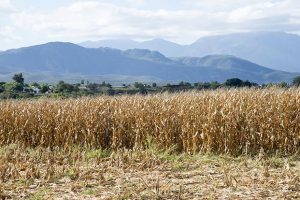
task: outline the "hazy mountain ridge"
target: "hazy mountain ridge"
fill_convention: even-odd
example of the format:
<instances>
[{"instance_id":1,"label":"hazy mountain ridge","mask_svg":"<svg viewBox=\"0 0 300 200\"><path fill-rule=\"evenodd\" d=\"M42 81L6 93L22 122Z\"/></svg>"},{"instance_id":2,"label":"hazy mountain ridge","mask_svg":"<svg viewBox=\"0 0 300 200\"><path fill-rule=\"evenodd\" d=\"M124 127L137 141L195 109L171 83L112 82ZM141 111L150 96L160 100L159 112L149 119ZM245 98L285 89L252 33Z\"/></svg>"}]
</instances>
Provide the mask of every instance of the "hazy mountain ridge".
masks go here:
<instances>
[{"instance_id":1,"label":"hazy mountain ridge","mask_svg":"<svg viewBox=\"0 0 300 200\"><path fill-rule=\"evenodd\" d=\"M185 65L203 67L211 67L213 66L218 69L229 70L238 70L247 72L251 71L255 71L263 73L269 73L273 71L273 70L256 64L251 62L234 56L226 55L207 55L209 56L199 57L177 57L172 59Z\"/></svg>"},{"instance_id":2,"label":"hazy mountain ridge","mask_svg":"<svg viewBox=\"0 0 300 200\"><path fill-rule=\"evenodd\" d=\"M123 51L117 49L107 48L99 48L95 49L82 47L71 43L55 42L18 49L10 50L0 53L0 78L5 78L16 72L23 72L27 74L36 81L39 73L41 74L41 81L45 80L49 81L47 74L51 77L62 77L74 79L92 79L110 77L122 81L116 77L125 77L128 81L131 77L133 82L137 80L154 81L168 81L172 82L181 81L197 82L202 81L223 81L229 78L235 77L260 83L286 81L290 82L297 74L273 70L258 65L242 59L231 56L217 55L208 56L201 58L168 58L159 52L145 49L134 49Z\"/></svg>"},{"instance_id":3,"label":"hazy mountain ridge","mask_svg":"<svg viewBox=\"0 0 300 200\"><path fill-rule=\"evenodd\" d=\"M208 55L213 55L217 54L222 55L231 55L245 59L263 66L278 70L294 72L300 72L300 35L290 34L279 32L251 32L249 33L239 33L224 35L204 37L189 45L180 45L166 40L158 39L142 42L131 41L126 43L122 42L118 45L118 40L102 40L97 42L81 43L80 45L87 47L98 47L102 46L118 48L125 50L125 49L138 48L155 50L160 52L168 57L202 57Z\"/></svg>"},{"instance_id":4,"label":"hazy mountain ridge","mask_svg":"<svg viewBox=\"0 0 300 200\"><path fill-rule=\"evenodd\" d=\"M174 61L164 56L164 55L157 51L151 51L147 49L130 49L123 51L122 54L131 58L147 60L151 61L167 63L174 63Z\"/></svg>"},{"instance_id":5,"label":"hazy mountain ridge","mask_svg":"<svg viewBox=\"0 0 300 200\"><path fill-rule=\"evenodd\" d=\"M167 56L176 56L176 57L181 55L182 47L184 46L162 39L155 39L147 41L141 42L136 41L127 39L114 39L110 40L89 41L88 41L78 44L81 46L88 48L110 47L113 48L122 50L135 49L150 49L148 50L158 51Z\"/></svg>"}]
</instances>

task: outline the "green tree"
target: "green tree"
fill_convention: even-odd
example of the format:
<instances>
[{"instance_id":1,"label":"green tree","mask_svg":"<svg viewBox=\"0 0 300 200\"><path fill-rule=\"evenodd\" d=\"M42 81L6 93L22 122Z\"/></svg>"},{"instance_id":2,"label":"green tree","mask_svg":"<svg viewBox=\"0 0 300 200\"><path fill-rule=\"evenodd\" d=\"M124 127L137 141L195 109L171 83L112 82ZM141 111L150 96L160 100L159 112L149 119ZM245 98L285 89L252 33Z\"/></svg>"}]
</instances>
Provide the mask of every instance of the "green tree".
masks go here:
<instances>
[{"instance_id":1,"label":"green tree","mask_svg":"<svg viewBox=\"0 0 300 200\"><path fill-rule=\"evenodd\" d=\"M56 87L57 92L62 92L66 93L77 92L79 90L78 87L75 86L71 84L66 83L63 81L59 81L59 82Z\"/></svg>"},{"instance_id":2,"label":"green tree","mask_svg":"<svg viewBox=\"0 0 300 200\"><path fill-rule=\"evenodd\" d=\"M140 88L138 89L143 88L144 88L144 84L143 83L135 82L134 85L135 88Z\"/></svg>"},{"instance_id":3,"label":"green tree","mask_svg":"<svg viewBox=\"0 0 300 200\"><path fill-rule=\"evenodd\" d=\"M12 79L17 83L22 84L20 85L24 85L24 78L22 73L17 73L19 74L15 74Z\"/></svg>"},{"instance_id":4,"label":"green tree","mask_svg":"<svg viewBox=\"0 0 300 200\"><path fill-rule=\"evenodd\" d=\"M35 87L41 89L41 87L39 83L35 82L31 84L30 85Z\"/></svg>"},{"instance_id":5,"label":"green tree","mask_svg":"<svg viewBox=\"0 0 300 200\"><path fill-rule=\"evenodd\" d=\"M246 87L251 87L252 85L253 84L249 81L247 79L244 83L243 81L243 86Z\"/></svg>"},{"instance_id":6,"label":"green tree","mask_svg":"<svg viewBox=\"0 0 300 200\"><path fill-rule=\"evenodd\" d=\"M5 91L10 92L22 92L23 90L23 85L21 83L15 82L9 82L11 83L7 83L4 85Z\"/></svg>"},{"instance_id":7,"label":"green tree","mask_svg":"<svg viewBox=\"0 0 300 200\"><path fill-rule=\"evenodd\" d=\"M293 86L299 87L300 85L300 76L298 76L294 78L293 81Z\"/></svg>"},{"instance_id":8,"label":"green tree","mask_svg":"<svg viewBox=\"0 0 300 200\"><path fill-rule=\"evenodd\" d=\"M0 85L0 93L4 92L4 86Z\"/></svg>"},{"instance_id":9,"label":"green tree","mask_svg":"<svg viewBox=\"0 0 300 200\"><path fill-rule=\"evenodd\" d=\"M284 88L288 88L289 86L289 84L283 81L283 82L278 83L278 87Z\"/></svg>"},{"instance_id":10,"label":"green tree","mask_svg":"<svg viewBox=\"0 0 300 200\"><path fill-rule=\"evenodd\" d=\"M98 88L98 84L94 83L90 83L86 86L90 91L95 92L97 92L99 87Z\"/></svg>"},{"instance_id":11,"label":"green tree","mask_svg":"<svg viewBox=\"0 0 300 200\"><path fill-rule=\"evenodd\" d=\"M140 94L147 94L147 90L145 84L137 82L135 82L134 85L135 88L137 88Z\"/></svg>"},{"instance_id":12,"label":"green tree","mask_svg":"<svg viewBox=\"0 0 300 200\"><path fill-rule=\"evenodd\" d=\"M146 88L144 87L140 87L139 89L139 93L142 94L147 94L148 93Z\"/></svg>"},{"instance_id":13,"label":"green tree","mask_svg":"<svg viewBox=\"0 0 300 200\"><path fill-rule=\"evenodd\" d=\"M106 94L109 95L114 95L115 94L115 90L110 87L108 87L106 91Z\"/></svg>"},{"instance_id":14,"label":"green tree","mask_svg":"<svg viewBox=\"0 0 300 200\"><path fill-rule=\"evenodd\" d=\"M181 86L191 86L191 83L182 81L178 84Z\"/></svg>"},{"instance_id":15,"label":"green tree","mask_svg":"<svg viewBox=\"0 0 300 200\"><path fill-rule=\"evenodd\" d=\"M227 79L225 83L224 84L225 86L234 87L242 87L244 83L241 79L235 78L231 78L233 79Z\"/></svg>"},{"instance_id":16,"label":"green tree","mask_svg":"<svg viewBox=\"0 0 300 200\"><path fill-rule=\"evenodd\" d=\"M198 82L200 83L196 83L195 82L194 87L199 90L207 89L211 89L211 84L207 82Z\"/></svg>"},{"instance_id":17,"label":"green tree","mask_svg":"<svg viewBox=\"0 0 300 200\"><path fill-rule=\"evenodd\" d=\"M210 88L212 89L216 89L222 86L221 85L219 82L215 81L214 81L210 83Z\"/></svg>"},{"instance_id":18,"label":"green tree","mask_svg":"<svg viewBox=\"0 0 300 200\"><path fill-rule=\"evenodd\" d=\"M0 82L0 93L4 92L5 88L4 87L6 83L4 82Z\"/></svg>"},{"instance_id":19,"label":"green tree","mask_svg":"<svg viewBox=\"0 0 300 200\"><path fill-rule=\"evenodd\" d=\"M41 93L45 93L49 91L50 89L49 85L45 84L44 83L41 87Z\"/></svg>"}]
</instances>

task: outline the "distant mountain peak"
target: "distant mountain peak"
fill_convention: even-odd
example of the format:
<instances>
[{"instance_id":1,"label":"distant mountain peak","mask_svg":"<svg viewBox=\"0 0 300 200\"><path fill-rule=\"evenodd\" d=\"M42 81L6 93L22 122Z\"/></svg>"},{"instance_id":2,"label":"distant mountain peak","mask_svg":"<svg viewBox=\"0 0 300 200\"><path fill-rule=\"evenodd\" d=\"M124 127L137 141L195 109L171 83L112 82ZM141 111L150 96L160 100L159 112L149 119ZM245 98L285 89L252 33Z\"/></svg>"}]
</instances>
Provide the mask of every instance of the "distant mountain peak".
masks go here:
<instances>
[{"instance_id":1,"label":"distant mountain peak","mask_svg":"<svg viewBox=\"0 0 300 200\"><path fill-rule=\"evenodd\" d=\"M146 49L131 49L123 51L123 54L130 57L138 59L142 59L154 61L163 62L171 62L173 61L169 59L164 56L164 55L157 51L153 51Z\"/></svg>"},{"instance_id":2,"label":"distant mountain peak","mask_svg":"<svg viewBox=\"0 0 300 200\"><path fill-rule=\"evenodd\" d=\"M203 37L190 45L182 45L159 38L143 42L131 41L122 42L122 40L116 40L112 41L108 40L89 44L82 44L83 47L96 48L101 46L105 46L124 50L137 48L138 49L148 49L161 52L163 54L168 57L202 57L208 55L213 55L217 54L226 55L231 55L248 60L254 63L258 63L260 65L269 67L273 69L294 72L300 72L299 62L300 64L300 35L282 32L264 31L259 31L257 32L252 32L232 33L232 34Z\"/></svg>"},{"instance_id":3,"label":"distant mountain peak","mask_svg":"<svg viewBox=\"0 0 300 200\"><path fill-rule=\"evenodd\" d=\"M8 50L6 51L16 51L29 49L40 48L46 49L53 48L82 48L84 48L76 44L68 42L61 42L57 41L55 42L49 42L44 44L40 44L27 47L23 47L18 49L14 49Z\"/></svg>"},{"instance_id":4,"label":"distant mountain peak","mask_svg":"<svg viewBox=\"0 0 300 200\"><path fill-rule=\"evenodd\" d=\"M162 38L155 38L153 39L144 41L141 43L146 43L144 42L148 43L146 42L152 43L150 42L161 43L159 42L168 43L174 43L170 41Z\"/></svg>"}]
</instances>

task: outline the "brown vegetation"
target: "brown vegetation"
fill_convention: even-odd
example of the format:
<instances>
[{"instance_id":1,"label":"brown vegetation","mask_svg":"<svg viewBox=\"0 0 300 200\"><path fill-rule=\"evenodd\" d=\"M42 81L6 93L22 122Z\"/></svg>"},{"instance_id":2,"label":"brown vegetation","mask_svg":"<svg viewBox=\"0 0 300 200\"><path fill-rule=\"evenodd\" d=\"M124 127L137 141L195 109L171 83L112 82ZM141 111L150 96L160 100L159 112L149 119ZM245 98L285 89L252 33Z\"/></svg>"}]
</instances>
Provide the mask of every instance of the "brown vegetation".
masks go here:
<instances>
[{"instance_id":1,"label":"brown vegetation","mask_svg":"<svg viewBox=\"0 0 300 200\"><path fill-rule=\"evenodd\" d=\"M164 94L144 96L126 96L72 99L64 100L6 101L0 101L0 144L5 145L16 143L25 147L48 147L53 148L57 147L66 149L75 145L91 148L110 149L144 149L147 145L149 138L156 144L165 149L176 146L177 151L190 153L199 152L207 152L237 155L245 153L250 154L258 154L262 148L267 153L274 153L293 154L299 152L300 142L300 90L296 89L285 90L281 89L269 89L263 90L249 89L194 92L175 94Z\"/></svg>"},{"instance_id":2,"label":"brown vegetation","mask_svg":"<svg viewBox=\"0 0 300 200\"><path fill-rule=\"evenodd\" d=\"M108 200L131 199L268 199L300 199L300 166L299 157L289 157L285 158L273 157L263 158L243 156L239 157L218 156L197 154L193 155L171 153L171 151L163 151L154 146L144 151L116 151L112 152L75 147L67 150L37 148L33 149L27 148L23 149L15 145L10 145L0 149L0 199L29 199L33 200L52 199L103 199Z\"/></svg>"}]
</instances>

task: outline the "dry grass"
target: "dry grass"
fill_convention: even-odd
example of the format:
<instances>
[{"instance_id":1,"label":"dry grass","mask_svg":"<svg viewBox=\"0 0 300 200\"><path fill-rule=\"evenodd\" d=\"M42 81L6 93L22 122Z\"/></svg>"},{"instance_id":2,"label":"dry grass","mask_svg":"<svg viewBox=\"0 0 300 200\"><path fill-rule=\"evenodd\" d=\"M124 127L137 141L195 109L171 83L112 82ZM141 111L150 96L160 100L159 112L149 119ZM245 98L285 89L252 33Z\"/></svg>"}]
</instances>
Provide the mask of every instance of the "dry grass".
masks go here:
<instances>
[{"instance_id":1,"label":"dry grass","mask_svg":"<svg viewBox=\"0 0 300 200\"><path fill-rule=\"evenodd\" d=\"M300 134L300 90L233 90L225 91L221 90L216 92L185 93L179 94L166 94L151 96L132 96L93 98L86 98L73 100L12 101L0 102L0 122L1 126L0 141L2 145L18 143L26 147L34 147L38 146L49 147L68 147L74 145L83 145L87 147L120 149L125 147L129 149L141 147L145 147L147 138L151 137L155 143L168 148L175 145L179 151L192 152L198 151L220 153L240 154L244 152L257 153L262 148L273 153L277 150L288 154L295 153L299 150Z\"/></svg>"},{"instance_id":2,"label":"dry grass","mask_svg":"<svg viewBox=\"0 0 300 200\"><path fill-rule=\"evenodd\" d=\"M78 147L67 150L53 150L40 148L30 149L19 148L16 144L1 148L0 161L0 199L29 199L33 200L50 199L105 199L109 200L130 199L268 199L300 199L300 164L299 157L291 157L285 158L271 157L261 160L257 157L252 158L246 156L238 157L203 155L172 154L156 149L148 149L144 151L120 151L112 152L96 150L89 150Z\"/></svg>"},{"instance_id":3,"label":"dry grass","mask_svg":"<svg viewBox=\"0 0 300 200\"><path fill-rule=\"evenodd\" d=\"M296 89L285 90L275 89L260 90L250 89L225 90L144 96L128 96L55 100L48 99L32 101L0 101L0 199L146 199L300 199L300 160L299 156L300 138L300 90Z\"/></svg>"},{"instance_id":4,"label":"dry grass","mask_svg":"<svg viewBox=\"0 0 300 200\"><path fill-rule=\"evenodd\" d=\"M147 148L147 139L150 138L162 148L166 149L176 146L176 150L189 153L202 152L222 153L234 155L247 154L258 154L262 148L267 153L295 154L299 151L300 143L300 90L296 89L285 90L275 89L258 90L252 89L242 89L240 90L226 90L182 93L178 94L163 94L147 96L131 96L88 98L61 100L15 101L0 101L0 145L6 145L17 143L24 147L46 147L53 148L58 147L66 149L75 145L91 148L111 149L115 150L120 148L133 149Z\"/></svg>"}]
</instances>

